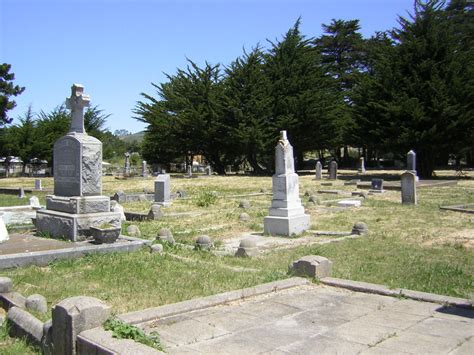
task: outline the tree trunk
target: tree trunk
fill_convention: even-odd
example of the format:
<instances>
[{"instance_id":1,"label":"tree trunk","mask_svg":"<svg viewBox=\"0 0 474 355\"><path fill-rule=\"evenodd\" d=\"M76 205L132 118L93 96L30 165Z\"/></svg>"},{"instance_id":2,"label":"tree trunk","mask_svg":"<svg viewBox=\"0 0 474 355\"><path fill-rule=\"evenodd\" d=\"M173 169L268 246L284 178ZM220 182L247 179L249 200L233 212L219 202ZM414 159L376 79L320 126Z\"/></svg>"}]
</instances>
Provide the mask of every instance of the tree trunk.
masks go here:
<instances>
[{"instance_id":1,"label":"tree trunk","mask_svg":"<svg viewBox=\"0 0 474 355\"><path fill-rule=\"evenodd\" d=\"M424 178L427 179L432 177L435 167L435 157L433 153L432 152L418 151L417 154L417 159L416 163L417 169L417 173L420 178Z\"/></svg>"}]
</instances>

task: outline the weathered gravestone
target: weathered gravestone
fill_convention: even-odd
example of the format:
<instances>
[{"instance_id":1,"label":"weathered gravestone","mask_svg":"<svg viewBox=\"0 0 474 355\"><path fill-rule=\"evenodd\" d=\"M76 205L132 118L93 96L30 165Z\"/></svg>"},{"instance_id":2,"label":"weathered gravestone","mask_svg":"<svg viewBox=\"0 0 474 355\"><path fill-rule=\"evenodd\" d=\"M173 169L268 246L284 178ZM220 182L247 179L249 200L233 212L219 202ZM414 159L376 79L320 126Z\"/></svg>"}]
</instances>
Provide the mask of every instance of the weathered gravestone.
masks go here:
<instances>
[{"instance_id":1,"label":"weathered gravestone","mask_svg":"<svg viewBox=\"0 0 474 355\"><path fill-rule=\"evenodd\" d=\"M35 179L35 190L42 190L42 180L40 179Z\"/></svg>"},{"instance_id":2,"label":"weathered gravestone","mask_svg":"<svg viewBox=\"0 0 474 355\"><path fill-rule=\"evenodd\" d=\"M212 174L212 169L210 165L206 167L206 174L207 176L211 176Z\"/></svg>"},{"instance_id":3,"label":"weathered gravestone","mask_svg":"<svg viewBox=\"0 0 474 355\"><path fill-rule=\"evenodd\" d=\"M264 233L275 235L289 236L303 232L309 228L310 220L310 216L304 213L304 208L299 197L299 178L294 169L294 164L293 149L290 143L287 139L286 131L281 131L281 137L275 149L275 173L272 178L273 190L273 195L272 204L269 210L269 215L264 218Z\"/></svg>"},{"instance_id":4,"label":"weathered gravestone","mask_svg":"<svg viewBox=\"0 0 474 355\"><path fill-rule=\"evenodd\" d=\"M188 177L192 177L192 165L190 164L191 165L187 165L186 176Z\"/></svg>"},{"instance_id":5,"label":"weathered gravestone","mask_svg":"<svg viewBox=\"0 0 474 355\"><path fill-rule=\"evenodd\" d=\"M383 179L375 178L371 180L371 191L374 192L383 192L383 185L384 181Z\"/></svg>"},{"instance_id":6,"label":"weathered gravestone","mask_svg":"<svg viewBox=\"0 0 474 355\"><path fill-rule=\"evenodd\" d=\"M419 179L417 175L416 164L416 153L412 150L410 150L407 154L407 171L411 172L414 174L417 182Z\"/></svg>"},{"instance_id":7,"label":"weathered gravestone","mask_svg":"<svg viewBox=\"0 0 474 355\"><path fill-rule=\"evenodd\" d=\"M322 171L323 167L320 161L318 160L316 164L316 169L315 180L321 180L322 178Z\"/></svg>"},{"instance_id":8,"label":"weathered gravestone","mask_svg":"<svg viewBox=\"0 0 474 355\"><path fill-rule=\"evenodd\" d=\"M329 179L334 180L338 179L337 178L337 173L338 165L336 161L334 160L332 160L329 164Z\"/></svg>"},{"instance_id":9,"label":"weathered gravestone","mask_svg":"<svg viewBox=\"0 0 474 355\"><path fill-rule=\"evenodd\" d=\"M123 155L125 155L124 170L124 176L130 176L130 171L131 173L130 166L130 153L127 152Z\"/></svg>"},{"instance_id":10,"label":"weathered gravestone","mask_svg":"<svg viewBox=\"0 0 474 355\"><path fill-rule=\"evenodd\" d=\"M402 204L417 204L416 181L416 176L413 172L409 171L405 171L401 176L401 192Z\"/></svg>"},{"instance_id":11,"label":"weathered gravestone","mask_svg":"<svg viewBox=\"0 0 474 355\"><path fill-rule=\"evenodd\" d=\"M142 177L146 177L148 176L147 167L147 163L144 159L142 162L142 168L141 175Z\"/></svg>"},{"instance_id":12,"label":"weathered gravestone","mask_svg":"<svg viewBox=\"0 0 474 355\"><path fill-rule=\"evenodd\" d=\"M56 141L53 152L54 166L54 195L46 196L46 209L37 211L36 227L38 232L48 233L52 238L61 238L65 237L73 241L83 240L90 235L90 227L105 224L110 224L116 227L120 227L120 213L110 211L110 198L102 195L102 143L94 137L88 135L84 129L84 123L83 108L89 106L89 96L83 94L83 87L75 83L72 87L71 97L67 99L67 107L72 111L72 120L69 133Z\"/></svg>"},{"instance_id":13,"label":"weathered gravestone","mask_svg":"<svg viewBox=\"0 0 474 355\"><path fill-rule=\"evenodd\" d=\"M162 174L158 175L154 183L155 189L155 202L161 205L166 206L170 205L171 204L170 181L170 175L168 174Z\"/></svg>"},{"instance_id":14,"label":"weathered gravestone","mask_svg":"<svg viewBox=\"0 0 474 355\"><path fill-rule=\"evenodd\" d=\"M358 173L361 174L365 174L366 170L365 168L365 164L364 157L360 157L359 162Z\"/></svg>"}]
</instances>

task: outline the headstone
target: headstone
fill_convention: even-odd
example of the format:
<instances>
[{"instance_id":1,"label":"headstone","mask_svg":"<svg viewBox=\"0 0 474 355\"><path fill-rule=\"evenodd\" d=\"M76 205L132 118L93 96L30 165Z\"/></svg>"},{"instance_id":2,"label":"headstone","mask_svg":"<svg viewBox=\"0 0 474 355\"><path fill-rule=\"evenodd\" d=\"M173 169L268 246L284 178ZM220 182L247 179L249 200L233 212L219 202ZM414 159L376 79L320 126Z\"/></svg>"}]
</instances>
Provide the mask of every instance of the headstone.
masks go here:
<instances>
[{"instance_id":1,"label":"headstone","mask_svg":"<svg viewBox=\"0 0 474 355\"><path fill-rule=\"evenodd\" d=\"M162 244L154 244L152 245L151 245L150 249L151 253L156 253L161 255L162 254L164 249Z\"/></svg>"},{"instance_id":2,"label":"headstone","mask_svg":"<svg viewBox=\"0 0 474 355\"><path fill-rule=\"evenodd\" d=\"M24 190L23 186L22 188L21 186L19 190L19 196L17 197L21 198L25 198L26 196Z\"/></svg>"},{"instance_id":3,"label":"headstone","mask_svg":"<svg viewBox=\"0 0 474 355\"><path fill-rule=\"evenodd\" d=\"M155 202L164 206L169 206L171 203L170 180L170 174L161 174L157 176L157 177L154 183L155 195L154 200Z\"/></svg>"},{"instance_id":4,"label":"headstone","mask_svg":"<svg viewBox=\"0 0 474 355\"><path fill-rule=\"evenodd\" d=\"M124 207L116 201L115 200L111 200L110 203L110 208L111 212L116 212L120 213L121 219L121 221L126 221L126 217L124 211Z\"/></svg>"},{"instance_id":5,"label":"headstone","mask_svg":"<svg viewBox=\"0 0 474 355\"><path fill-rule=\"evenodd\" d=\"M338 179L337 178L337 173L338 165L336 161L334 160L332 160L329 164L329 179L334 180Z\"/></svg>"},{"instance_id":6,"label":"headstone","mask_svg":"<svg viewBox=\"0 0 474 355\"><path fill-rule=\"evenodd\" d=\"M356 222L353 227L351 233L353 234L360 235L364 235L368 233L368 227L366 223L364 222Z\"/></svg>"},{"instance_id":7,"label":"headstone","mask_svg":"<svg viewBox=\"0 0 474 355\"><path fill-rule=\"evenodd\" d=\"M41 206L39 200L37 196L32 196L29 200L30 206L35 209L37 209L41 208Z\"/></svg>"},{"instance_id":8,"label":"headstone","mask_svg":"<svg viewBox=\"0 0 474 355\"><path fill-rule=\"evenodd\" d=\"M320 161L318 160L316 164L316 169L315 180L321 180L322 178L322 171L323 167Z\"/></svg>"},{"instance_id":9,"label":"headstone","mask_svg":"<svg viewBox=\"0 0 474 355\"><path fill-rule=\"evenodd\" d=\"M146 177L148 176L147 167L147 163L144 159L142 162L142 170L141 175L142 177Z\"/></svg>"},{"instance_id":10,"label":"headstone","mask_svg":"<svg viewBox=\"0 0 474 355\"><path fill-rule=\"evenodd\" d=\"M131 173L130 166L130 154L131 153L127 152L123 155L125 156L124 169L124 176L130 176L130 171Z\"/></svg>"},{"instance_id":11,"label":"headstone","mask_svg":"<svg viewBox=\"0 0 474 355\"><path fill-rule=\"evenodd\" d=\"M200 235L196 240L195 248L199 250L207 250L211 249L213 245L212 241L210 237L206 235Z\"/></svg>"},{"instance_id":12,"label":"headstone","mask_svg":"<svg viewBox=\"0 0 474 355\"><path fill-rule=\"evenodd\" d=\"M73 355L77 354L76 347L77 336L83 331L101 326L109 317L111 308L107 304L96 298L84 296L77 296L68 298L60 302L53 308L52 315L52 338L54 346L53 354L69 354Z\"/></svg>"},{"instance_id":13,"label":"headstone","mask_svg":"<svg viewBox=\"0 0 474 355\"><path fill-rule=\"evenodd\" d=\"M159 241L165 241L171 244L175 244L175 242L174 238L170 229L166 228L161 228L156 239Z\"/></svg>"},{"instance_id":14,"label":"headstone","mask_svg":"<svg viewBox=\"0 0 474 355\"><path fill-rule=\"evenodd\" d=\"M212 174L212 169L210 165L206 167L206 172L207 176L211 176Z\"/></svg>"},{"instance_id":15,"label":"headstone","mask_svg":"<svg viewBox=\"0 0 474 355\"><path fill-rule=\"evenodd\" d=\"M324 257L315 255L308 255L310 256L305 256L296 261L289 267L289 271L294 274L298 276L305 276L314 278L318 278L318 279L331 276L332 268L332 262L328 259Z\"/></svg>"},{"instance_id":16,"label":"headstone","mask_svg":"<svg viewBox=\"0 0 474 355\"><path fill-rule=\"evenodd\" d=\"M372 190L382 192L383 190L383 185L384 181L383 179L375 178L371 180L371 188Z\"/></svg>"},{"instance_id":17,"label":"headstone","mask_svg":"<svg viewBox=\"0 0 474 355\"><path fill-rule=\"evenodd\" d=\"M273 197L268 216L264 218L264 233L275 235L289 236L302 233L309 228L310 220L310 216L306 215L299 196L299 178L294 169L294 165L293 148L287 138L286 131L280 131L281 137L275 149L275 173L272 178L273 192Z\"/></svg>"},{"instance_id":18,"label":"headstone","mask_svg":"<svg viewBox=\"0 0 474 355\"><path fill-rule=\"evenodd\" d=\"M365 168L365 164L364 157L360 157L359 162L358 173L361 174L365 174L366 170Z\"/></svg>"},{"instance_id":19,"label":"headstone","mask_svg":"<svg viewBox=\"0 0 474 355\"><path fill-rule=\"evenodd\" d=\"M257 245L254 239L252 238L246 238L248 239L243 239L240 243L238 250L236 252L235 256L244 257L253 257L258 256L259 253Z\"/></svg>"},{"instance_id":20,"label":"headstone","mask_svg":"<svg viewBox=\"0 0 474 355\"><path fill-rule=\"evenodd\" d=\"M187 164L187 169L186 176L188 177L192 177L192 166L190 163L188 166Z\"/></svg>"},{"instance_id":21,"label":"headstone","mask_svg":"<svg viewBox=\"0 0 474 355\"><path fill-rule=\"evenodd\" d=\"M420 180L419 179L417 175L416 164L416 153L412 150L410 150L407 154L407 171L414 173L416 181Z\"/></svg>"},{"instance_id":22,"label":"headstone","mask_svg":"<svg viewBox=\"0 0 474 355\"><path fill-rule=\"evenodd\" d=\"M13 283L11 279L12 278L4 277L0 277L0 293L4 293L11 292L13 288Z\"/></svg>"},{"instance_id":23,"label":"headstone","mask_svg":"<svg viewBox=\"0 0 474 355\"><path fill-rule=\"evenodd\" d=\"M2 216L0 214L0 243L4 242L8 240L9 240L9 235L5 224Z\"/></svg>"},{"instance_id":24,"label":"headstone","mask_svg":"<svg viewBox=\"0 0 474 355\"><path fill-rule=\"evenodd\" d=\"M42 190L42 180L40 179L35 179L35 190Z\"/></svg>"},{"instance_id":25,"label":"headstone","mask_svg":"<svg viewBox=\"0 0 474 355\"><path fill-rule=\"evenodd\" d=\"M35 294L28 296L25 301L25 305L28 310L41 313L46 313L48 309L47 304L46 298L43 296L39 294Z\"/></svg>"},{"instance_id":26,"label":"headstone","mask_svg":"<svg viewBox=\"0 0 474 355\"><path fill-rule=\"evenodd\" d=\"M105 224L110 224L119 228L121 224L120 213L110 211L110 198L102 195L102 142L84 132L84 117L83 108L89 105L89 97L83 94L83 87L75 83L72 87L71 97L67 99L67 107L71 109L72 115L71 127L68 134L58 139L54 145L53 157L54 161L54 195L46 195L46 209L37 210L36 228L38 232L45 232L54 238L67 238L73 241L83 240L90 235L90 227Z\"/></svg>"},{"instance_id":27,"label":"headstone","mask_svg":"<svg viewBox=\"0 0 474 355\"><path fill-rule=\"evenodd\" d=\"M138 239L141 235L140 229L135 225L131 225L127 227L127 234L132 237L137 237Z\"/></svg>"},{"instance_id":28,"label":"headstone","mask_svg":"<svg viewBox=\"0 0 474 355\"><path fill-rule=\"evenodd\" d=\"M416 175L410 171L405 171L401 176L401 192L402 204L417 204L416 180Z\"/></svg>"}]
</instances>

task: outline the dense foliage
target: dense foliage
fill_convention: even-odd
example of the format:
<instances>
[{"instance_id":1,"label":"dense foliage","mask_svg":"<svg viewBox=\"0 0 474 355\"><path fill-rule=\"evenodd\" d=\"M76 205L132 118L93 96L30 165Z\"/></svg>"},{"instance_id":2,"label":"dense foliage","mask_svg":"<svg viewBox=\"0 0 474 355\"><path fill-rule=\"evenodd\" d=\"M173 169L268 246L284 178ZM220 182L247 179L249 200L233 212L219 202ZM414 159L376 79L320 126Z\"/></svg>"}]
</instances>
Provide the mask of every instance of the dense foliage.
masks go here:
<instances>
[{"instance_id":1,"label":"dense foliage","mask_svg":"<svg viewBox=\"0 0 474 355\"><path fill-rule=\"evenodd\" d=\"M12 84L15 77L13 73L10 73L11 65L4 63L0 65L0 127L6 123L10 123L12 119L7 116L7 111L13 109L16 105L15 101L11 100L11 97L20 95L24 90L26 88Z\"/></svg>"},{"instance_id":2,"label":"dense foliage","mask_svg":"<svg viewBox=\"0 0 474 355\"><path fill-rule=\"evenodd\" d=\"M190 61L187 68L167 77L167 82L155 85L157 95L144 94L135 111L137 119L148 124L142 153L148 161L164 164L202 154L218 173L224 173L226 165L248 164L255 173L269 173L273 165L273 150L279 131L286 129L294 148L298 166L302 167L304 154L315 151L320 158L329 154L348 166L348 146L358 148L369 162L384 156L403 160L407 151L413 148L418 154L418 172L423 177L431 176L436 165L446 164L449 157L472 159L473 147L472 136L474 127L473 96L474 64L473 41L474 37L473 4L466 0L452 0L447 4L442 0L415 1L413 14L408 18L399 17L399 27L389 31L377 33L370 39L363 39L358 20L334 20L323 27L324 33L318 38L306 38L300 31L300 20L278 41L269 43L267 50L259 46L244 54L226 67L206 63L203 68Z\"/></svg>"}]
</instances>

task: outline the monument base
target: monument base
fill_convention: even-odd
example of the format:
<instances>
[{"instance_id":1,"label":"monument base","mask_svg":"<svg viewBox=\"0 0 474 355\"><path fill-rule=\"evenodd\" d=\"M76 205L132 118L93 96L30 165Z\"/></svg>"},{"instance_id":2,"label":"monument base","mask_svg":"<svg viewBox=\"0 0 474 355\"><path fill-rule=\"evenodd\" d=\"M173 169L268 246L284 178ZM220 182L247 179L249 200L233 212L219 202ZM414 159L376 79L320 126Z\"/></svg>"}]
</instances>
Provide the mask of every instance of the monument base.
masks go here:
<instances>
[{"instance_id":1,"label":"monument base","mask_svg":"<svg viewBox=\"0 0 474 355\"><path fill-rule=\"evenodd\" d=\"M110 212L110 198L106 196L94 196L72 197L57 196L53 195L47 195L46 198L46 209L56 211L74 214L94 213L103 212Z\"/></svg>"},{"instance_id":2,"label":"monument base","mask_svg":"<svg viewBox=\"0 0 474 355\"><path fill-rule=\"evenodd\" d=\"M36 228L38 232L48 233L53 238L65 238L74 241L78 241L85 240L90 234L90 226L100 226L104 224L109 224L117 227L121 227L121 216L120 212L104 212L94 213L74 214L49 210L38 210L36 216Z\"/></svg>"},{"instance_id":3,"label":"monument base","mask_svg":"<svg viewBox=\"0 0 474 355\"><path fill-rule=\"evenodd\" d=\"M270 216L264 217L264 233L273 235L288 236L296 235L301 233L310 228L310 216L305 214L294 216L288 217Z\"/></svg>"}]
</instances>

